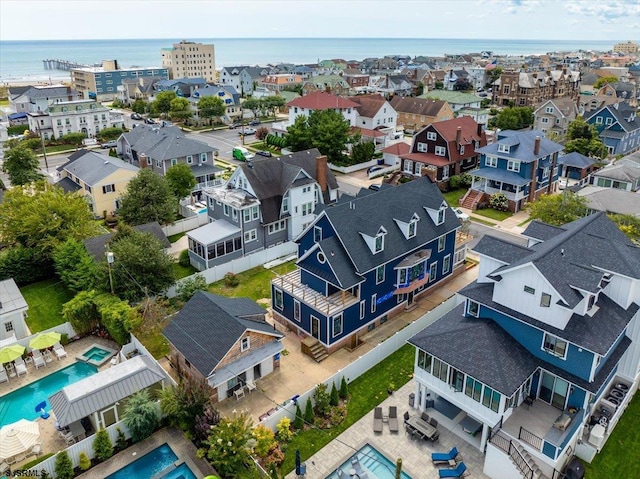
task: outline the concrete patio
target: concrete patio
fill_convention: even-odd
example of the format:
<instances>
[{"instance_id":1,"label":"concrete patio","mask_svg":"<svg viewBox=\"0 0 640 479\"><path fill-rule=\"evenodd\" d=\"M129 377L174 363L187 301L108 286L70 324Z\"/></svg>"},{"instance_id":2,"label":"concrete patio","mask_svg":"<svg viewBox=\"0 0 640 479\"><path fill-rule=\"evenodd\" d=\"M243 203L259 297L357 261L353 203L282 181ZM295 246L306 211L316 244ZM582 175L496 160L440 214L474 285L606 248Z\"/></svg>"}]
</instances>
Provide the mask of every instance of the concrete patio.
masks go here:
<instances>
[{"instance_id":1,"label":"concrete patio","mask_svg":"<svg viewBox=\"0 0 640 479\"><path fill-rule=\"evenodd\" d=\"M470 474L469 478L489 479L483 472L484 456L471 442L475 439L463 431L459 425L432 409L427 410L429 414L438 420L439 441L435 442L413 439L404 432L402 415L407 410L412 416L420 412L408 406L409 394L414 392L415 384L411 381L382 402L383 413L386 414L389 406L396 406L398 411L400 430L397 434L389 432L388 426L384 423L382 434L373 434L373 411L370 412L321 450L309 458L302 457L302 461L306 463L307 471L306 479L324 479L350 458L363 446L368 443L394 463L397 458L402 458L404 471L414 479L439 478L437 470L445 466L435 467L431 461L431 452L448 452L453 446L457 447ZM295 470L287 475L285 479L296 479Z\"/></svg>"}]
</instances>

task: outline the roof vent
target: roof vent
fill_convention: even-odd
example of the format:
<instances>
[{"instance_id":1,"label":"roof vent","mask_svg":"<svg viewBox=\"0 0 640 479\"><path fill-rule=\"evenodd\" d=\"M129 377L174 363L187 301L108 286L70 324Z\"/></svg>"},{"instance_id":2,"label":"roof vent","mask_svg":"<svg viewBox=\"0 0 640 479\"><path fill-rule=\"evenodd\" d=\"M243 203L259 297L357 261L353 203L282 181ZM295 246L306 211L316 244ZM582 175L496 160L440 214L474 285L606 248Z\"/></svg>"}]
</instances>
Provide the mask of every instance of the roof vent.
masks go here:
<instances>
[{"instance_id":1,"label":"roof vent","mask_svg":"<svg viewBox=\"0 0 640 479\"><path fill-rule=\"evenodd\" d=\"M562 257L563 256L564 258L565 253L564 249L565 248L561 249L560 253Z\"/></svg>"},{"instance_id":2,"label":"roof vent","mask_svg":"<svg viewBox=\"0 0 640 479\"><path fill-rule=\"evenodd\" d=\"M109 164L109 162L110 161L106 160L104 162L105 165Z\"/></svg>"}]
</instances>

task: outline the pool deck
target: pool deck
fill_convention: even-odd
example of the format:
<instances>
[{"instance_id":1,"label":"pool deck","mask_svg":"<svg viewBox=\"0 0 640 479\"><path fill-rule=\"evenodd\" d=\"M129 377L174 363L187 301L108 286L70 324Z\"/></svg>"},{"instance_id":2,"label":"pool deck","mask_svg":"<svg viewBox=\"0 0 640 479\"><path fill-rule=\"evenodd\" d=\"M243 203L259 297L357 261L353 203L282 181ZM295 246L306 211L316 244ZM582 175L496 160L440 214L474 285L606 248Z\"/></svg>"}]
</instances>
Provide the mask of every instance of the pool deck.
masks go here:
<instances>
[{"instance_id":1,"label":"pool deck","mask_svg":"<svg viewBox=\"0 0 640 479\"><path fill-rule=\"evenodd\" d=\"M483 473L484 455L471 443L473 439L460 428L452 427L451 421L433 409L429 409L428 413L439 421L439 441L435 442L411 439L404 431L402 415L408 410L411 416L419 413L408 405L409 394L415 390L415 381L410 381L380 404L385 415L389 406L397 406L400 430L397 434L389 432L388 426L384 423L382 434L373 434L373 410L310 458L301 458L306 464L306 479L323 479L327 477L361 448L368 443L394 463L397 458L402 458L404 471L414 479L439 478L438 469L431 461L431 452L448 452L453 446L457 447L470 474L468 477L475 479L490 479ZM295 470L287 475L285 479L296 479ZM370 479L376 479L370 475Z\"/></svg>"},{"instance_id":2,"label":"pool deck","mask_svg":"<svg viewBox=\"0 0 640 479\"><path fill-rule=\"evenodd\" d=\"M91 345L96 344L112 350L120 350L119 346L115 342L94 336L90 336L71 342L64 347L68 357L59 360L55 358L45 366L37 369L31 364L27 365L28 374L18 377L10 378L8 382L0 384L0 401L5 394L7 394L46 376L73 364L77 361L76 357L89 348ZM55 416L53 414L46 420L39 418L36 421L40 427L41 438L43 442L43 454L54 453L67 448L66 444L55 429ZM19 469L21 465L36 459L36 456L31 456L26 459L11 466L13 470ZM109 361L97 370L99 371L110 367Z\"/></svg>"},{"instance_id":3,"label":"pool deck","mask_svg":"<svg viewBox=\"0 0 640 479\"><path fill-rule=\"evenodd\" d=\"M85 473L76 477L79 478L89 479L98 478L103 478L119 470L149 452L165 443L167 443L178 457L180 461L184 461L198 478L216 474L216 472L210 464L205 460L196 457L196 447L184 437L184 433L175 428L164 428L138 444L133 445L104 462L92 468Z\"/></svg>"}]
</instances>

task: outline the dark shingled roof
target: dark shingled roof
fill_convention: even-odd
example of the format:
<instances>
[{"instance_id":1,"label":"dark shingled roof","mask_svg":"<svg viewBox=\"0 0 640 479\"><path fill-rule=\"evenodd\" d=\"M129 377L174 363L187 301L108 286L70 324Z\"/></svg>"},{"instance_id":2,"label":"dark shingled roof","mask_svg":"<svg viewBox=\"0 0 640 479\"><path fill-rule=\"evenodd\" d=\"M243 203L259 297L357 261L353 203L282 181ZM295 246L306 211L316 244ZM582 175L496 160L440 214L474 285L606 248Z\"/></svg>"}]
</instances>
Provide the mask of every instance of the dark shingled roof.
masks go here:
<instances>
[{"instance_id":1,"label":"dark shingled roof","mask_svg":"<svg viewBox=\"0 0 640 479\"><path fill-rule=\"evenodd\" d=\"M596 393L600 388L631 343L628 337L624 337L595 377L593 382L589 382L565 371L534 356L498 325L490 320L464 317L464 304L460 304L423 330L408 340L408 342L469 375L505 395L510 396L539 368L547 370L590 392Z\"/></svg>"},{"instance_id":2,"label":"dark shingled roof","mask_svg":"<svg viewBox=\"0 0 640 479\"><path fill-rule=\"evenodd\" d=\"M55 185L61 188L66 192L68 193L77 191L81 189L80 185L79 185L69 178L69 177L65 177L55 183Z\"/></svg>"},{"instance_id":3,"label":"dark shingled roof","mask_svg":"<svg viewBox=\"0 0 640 479\"><path fill-rule=\"evenodd\" d=\"M558 165L562 165L569 166L582 169L587 168L595 164L595 160L577 152L571 152L571 153L558 157Z\"/></svg>"},{"instance_id":4,"label":"dark shingled roof","mask_svg":"<svg viewBox=\"0 0 640 479\"><path fill-rule=\"evenodd\" d=\"M283 335L265 321L255 319L259 316L263 318L266 311L248 298L228 298L201 291L198 291L166 327L163 332L165 336L204 377L208 377L216 368L221 360L248 329L274 336L274 340L280 339Z\"/></svg>"},{"instance_id":5,"label":"dark shingled roof","mask_svg":"<svg viewBox=\"0 0 640 479\"><path fill-rule=\"evenodd\" d=\"M566 230L565 228L558 226L550 225L542 222L538 220L532 220L522 234L523 236L543 241L550 239L560 234Z\"/></svg>"},{"instance_id":6,"label":"dark shingled roof","mask_svg":"<svg viewBox=\"0 0 640 479\"><path fill-rule=\"evenodd\" d=\"M489 235L484 235L473 249L473 250L479 254L485 255L505 263L510 264L524 255L532 253L532 249L522 246L520 246L500 238Z\"/></svg>"},{"instance_id":7,"label":"dark shingled roof","mask_svg":"<svg viewBox=\"0 0 640 479\"><path fill-rule=\"evenodd\" d=\"M597 312L591 316L587 315L583 316L576 314L572 315L564 330L555 327L507 307L501 305L493 301L493 283L480 283L474 282L459 291L459 294L495 310L566 340L578 346L601 355L605 355L616 341L640 307L634 303L625 310L601 292L597 304L599 308Z\"/></svg>"},{"instance_id":8,"label":"dark shingled roof","mask_svg":"<svg viewBox=\"0 0 640 479\"><path fill-rule=\"evenodd\" d=\"M317 243L317 247L324 255L326 260L334 274L330 275L318 269L305 259L298 263L301 267L323 278L331 283L341 289L346 290L364 281L364 278L356 273L353 269L349 257L341 244L334 235ZM311 249L312 254L315 254L315 249Z\"/></svg>"},{"instance_id":9,"label":"dark shingled roof","mask_svg":"<svg viewBox=\"0 0 640 479\"><path fill-rule=\"evenodd\" d=\"M424 207L437 211L444 202L442 194L436 185L426 176L395 187L382 189L376 193L358 197L350 202L338 204L324 210L321 214L327 217L335 230L341 244L351 261L356 273L361 274L371 270L379 265L400 257L415 250L436 238L459 228L460 224L452 210L447 207L444 224L436 226ZM399 204L406 210L416 214L419 218L416 236L407 240L395 220L398 219L397 208ZM374 237L382 226L387 231L384 242L384 250L374 255L362 236L362 232Z\"/></svg>"},{"instance_id":10,"label":"dark shingled roof","mask_svg":"<svg viewBox=\"0 0 640 479\"><path fill-rule=\"evenodd\" d=\"M105 257L106 246L114 234L105 234L83 240L83 243L88 253L97 261L102 261ZM153 222L134 226L133 229L142 233L149 233L159 240L164 248L168 248L172 246L158 222Z\"/></svg>"},{"instance_id":11,"label":"dark shingled roof","mask_svg":"<svg viewBox=\"0 0 640 479\"><path fill-rule=\"evenodd\" d=\"M537 130L523 131L505 130L499 133L497 142L488 145L475 150L480 153L506 158L511 158L519 160L523 162L531 162L537 159L562 151L562 145L546 139L544 133ZM498 144L510 145L510 153L498 152ZM534 154L534 148L536 137L540 137L540 149L538 155Z\"/></svg>"}]
</instances>

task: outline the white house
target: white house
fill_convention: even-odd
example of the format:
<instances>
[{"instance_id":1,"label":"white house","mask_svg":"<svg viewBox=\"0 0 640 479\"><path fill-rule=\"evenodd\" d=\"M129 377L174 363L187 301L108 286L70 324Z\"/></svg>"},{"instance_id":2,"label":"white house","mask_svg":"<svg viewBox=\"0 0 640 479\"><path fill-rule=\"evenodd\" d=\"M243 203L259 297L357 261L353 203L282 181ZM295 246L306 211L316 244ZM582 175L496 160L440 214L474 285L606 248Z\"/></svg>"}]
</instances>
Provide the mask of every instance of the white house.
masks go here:
<instances>
[{"instance_id":1,"label":"white house","mask_svg":"<svg viewBox=\"0 0 640 479\"><path fill-rule=\"evenodd\" d=\"M0 282L0 340L11 339L20 339L28 336L28 330L25 319L28 306L18 287L13 279L8 279Z\"/></svg>"}]
</instances>

